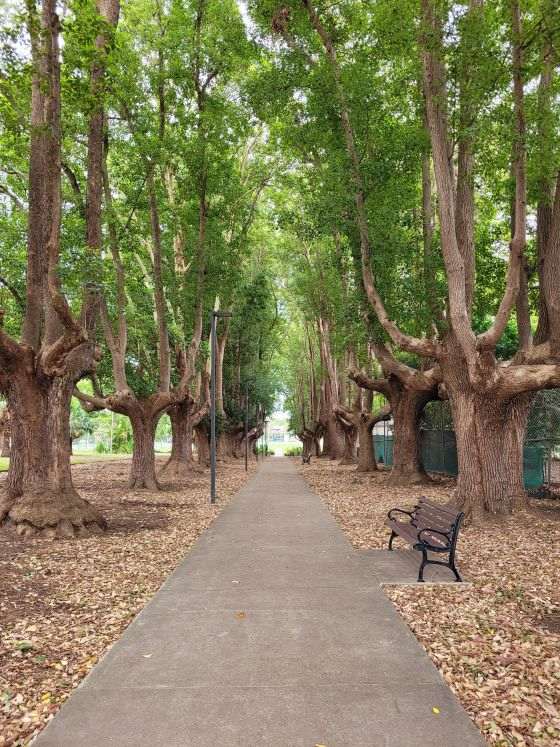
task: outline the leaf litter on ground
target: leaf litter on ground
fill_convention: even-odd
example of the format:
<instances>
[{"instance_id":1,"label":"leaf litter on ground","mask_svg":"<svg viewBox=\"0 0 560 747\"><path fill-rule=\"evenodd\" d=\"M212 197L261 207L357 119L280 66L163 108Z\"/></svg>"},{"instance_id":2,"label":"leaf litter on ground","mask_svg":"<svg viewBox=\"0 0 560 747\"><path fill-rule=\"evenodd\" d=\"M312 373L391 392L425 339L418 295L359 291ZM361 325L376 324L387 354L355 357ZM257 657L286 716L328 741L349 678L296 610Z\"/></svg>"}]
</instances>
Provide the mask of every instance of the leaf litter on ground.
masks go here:
<instances>
[{"instance_id":1,"label":"leaf litter on ground","mask_svg":"<svg viewBox=\"0 0 560 747\"><path fill-rule=\"evenodd\" d=\"M72 467L76 485L81 495L97 506L108 520L109 528L104 535L68 540L24 540L7 531L0 532L0 747L22 747L29 744L55 714L62 704L150 599L195 541L255 470L253 463L247 476L242 463L230 462L218 468L219 501L211 506L208 499L208 474L196 472L185 485L165 485L161 492L133 491L127 488L128 465L125 461L105 462Z\"/></svg>"},{"instance_id":2,"label":"leaf litter on ground","mask_svg":"<svg viewBox=\"0 0 560 747\"><path fill-rule=\"evenodd\" d=\"M468 526L461 531L458 550L458 566L473 586L456 588L451 585L384 586L386 592L489 743L495 747L558 747L560 741L560 500L531 499L529 506L502 521ZM438 479L426 486L394 487L387 483L388 472L358 473L356 468L321 459L299 469L311 487L325 502L354 546L363 549L387 547L388 531L384 523L388 511L395 506L412 506L421 494L441 503L452 499L454 481L447 479Z\"/></svg>"}]
</instances>

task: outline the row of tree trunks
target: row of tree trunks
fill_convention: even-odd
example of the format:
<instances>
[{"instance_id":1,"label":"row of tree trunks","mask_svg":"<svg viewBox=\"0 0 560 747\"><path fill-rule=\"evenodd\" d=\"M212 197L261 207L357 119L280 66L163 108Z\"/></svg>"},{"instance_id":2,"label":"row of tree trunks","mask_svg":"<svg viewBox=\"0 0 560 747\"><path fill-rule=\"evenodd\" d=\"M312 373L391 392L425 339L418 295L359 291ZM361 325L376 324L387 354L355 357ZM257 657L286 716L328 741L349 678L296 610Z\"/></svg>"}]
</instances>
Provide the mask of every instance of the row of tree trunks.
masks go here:
<instances>
[{"instance_id":1,"label":"row of tree trunks","mask_svg":"<svg viewBox=\"0 0 560 747\"><path fill-rule=\"evenodd\" d=\"M549 345L548 352L530 350L531 338L526 319L519 318L527 308L520 296L518 320L521 344L518 359L502 365L495 357L495 349L518 298L526 237L526 187L522 17L519 1L511 2L511 22L514 119L512 170L515 186L510 259L505 290L491 328L477 336L471 322L474 281L474 183L473 136L471 127L461 127L456 174L447 117L448 101L444 48L445 11L433 0L422 0L420 47L422 59L427 128L431 144L436 185L441 247L448 287L446 322L438 336L433 335L442 314L436 309L427 337L417 338L402 332L390 317L376 287L371 264L371 249L361 155L358 151L349 104L334 40L332 16L324 25L320 11L304 0L310 24L320 39L333 74L333 81L355 194L355 218L360 237L362 276L367 298L394 346L439 365L442 382L450 401L456 430L460 472L456 498L469 516L477 512L509 513L522 484L522 434L532 391L557 385L560 375L558 368L560 317L558 301L559 243L552 230L547 241L542 233L538 238L541 311L548 327L552 315L554 329L543 330L539 323L539 332ZM400 402L393 396L395 427L395 481L425 479L418 456L418 442L415 413L419 410L413 403ZM469 69L460 69L458 84L461 122L475 122L476 114ZM547 102L546 91L551 70L547 62L549 50L545 49L540 101ZM550 200L550 189L543 190L560 225L559 175L555 201ZM475 19L483 3L473 0L468 4L468 14ZM275 25L281 33L286 33L289 17ZM532 359L541 366L522 365Z\"/></svg>"}]
</instances>

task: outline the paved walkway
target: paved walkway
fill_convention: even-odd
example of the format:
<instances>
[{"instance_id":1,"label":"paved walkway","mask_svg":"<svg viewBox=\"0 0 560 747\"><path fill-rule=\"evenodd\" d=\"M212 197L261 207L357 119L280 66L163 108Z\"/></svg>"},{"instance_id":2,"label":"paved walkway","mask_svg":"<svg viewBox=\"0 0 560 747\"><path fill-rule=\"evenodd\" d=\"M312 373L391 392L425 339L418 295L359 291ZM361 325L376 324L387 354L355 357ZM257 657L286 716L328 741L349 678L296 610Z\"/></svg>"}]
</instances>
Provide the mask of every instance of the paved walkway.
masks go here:
<instances>
[{"instance_id":1,"label":"paved walkway","mask_svg":"<svg viewBox=\"0 0 560 747\"><path fill-rule=\"evenodd\" d=\"M353 550L320 499L309 490L288 459L269 459L203 536L149 604L71 698L35 743L35 747L215 747L225 746L325 747L481 747L482 738L379 586L372 560Z\"/></svg>"}]
</instances>

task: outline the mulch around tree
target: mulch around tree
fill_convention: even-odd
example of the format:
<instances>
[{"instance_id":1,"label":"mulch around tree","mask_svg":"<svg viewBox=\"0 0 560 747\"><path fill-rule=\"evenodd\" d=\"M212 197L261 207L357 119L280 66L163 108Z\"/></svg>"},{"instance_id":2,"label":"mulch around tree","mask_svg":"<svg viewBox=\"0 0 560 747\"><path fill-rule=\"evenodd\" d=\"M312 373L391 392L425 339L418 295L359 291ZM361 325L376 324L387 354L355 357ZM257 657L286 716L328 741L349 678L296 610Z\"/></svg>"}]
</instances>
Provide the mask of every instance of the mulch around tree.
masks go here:
<instances>
[{"instance_id":1,"label":"mulch around tree","mask_svg":"<svg viewBox=\"0 0 560 747\"><path fill-rule=\"evenodd\" d=\"M107 534L76 540L23 540L6 531L0 532L0 747L27 745L55 714L65 700L149 600L199 536L247 479L243 464L234 462L218 468L219 502L211 507L208 501L209 473L195 474L187 486L166 486L161 492L131 491L126 486L129 464L123 461L82 465L73 468L76 485L81 494L97 506L109 521Z\"/></svg>"},{"instance_id":2,"label":"mulch around tree","mask_svg":"<svg viewBox=\"0 0 560 747\"><path fill-rule=\"evenodd\" d=\"M512 518L463 528L459 539L458 566L473 587L425 585L385 587L386 592L489 743L498 747L556 747L560 742L560 500L545 501L533 499L529 510L520 511ZM358 548L386 548L389 532L383 524L387 513L392 507L413 505L417 496L424 495L442 502L449 500L454 486L452 480L443 480L424 487L392 487L386 484L387 473L359 474L355 469L324 460L317 460L299 469L312 489L321 496L354 546Z\"/></svg>"}]
</instances>

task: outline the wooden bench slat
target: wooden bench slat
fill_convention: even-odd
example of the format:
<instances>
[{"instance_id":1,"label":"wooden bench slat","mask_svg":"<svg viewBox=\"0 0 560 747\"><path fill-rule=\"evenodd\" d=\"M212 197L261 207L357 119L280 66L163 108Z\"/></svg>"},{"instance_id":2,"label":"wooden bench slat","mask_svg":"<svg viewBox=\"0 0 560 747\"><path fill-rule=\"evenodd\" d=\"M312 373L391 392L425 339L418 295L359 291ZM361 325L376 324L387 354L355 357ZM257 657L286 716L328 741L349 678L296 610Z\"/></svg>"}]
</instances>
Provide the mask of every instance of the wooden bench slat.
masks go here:
<instances>
[{"instance_id":1,"label":"wooden bench slat","mask_svg":"<svg viewBox=\"0 0 560 747\"><path fill-rule=\"evenodd\" d=\"M451 523L439 521L437 518L433 517L419 516L421 517L415 516L414 521L414 525L420 528L431 528L445 533L449 533L452 529L453 525Z\"/></svg>"},{"instance_id":2,"label":"wooden bench slat","mask_svg":"<svg viewBox=\"0 0 560 747\"><path fill-rule=\"evenodd\" d=\"M404 539L408 540L409 544L415 544L419 541L418 536L419 532L424 528L416 528L411 525L404 522L400 522L388 520L385 524L399 536ZM438 548L447 548L449 544L444 537L428 532L425 532L423 536L422 541Z\"/></svg>"},{"instance_id":3,"label":"wooden bench slat","mask_svg":"<svg viewBox=\"0 0 560 747\"><path fill-rule=\"evenodd\" d=\"M418 503L440 511L449 515L454 518L461 512L459 510L449 506L449 505L438 503L430 500L424 497L421 497Z\"/></svg>"}]
</instances>

